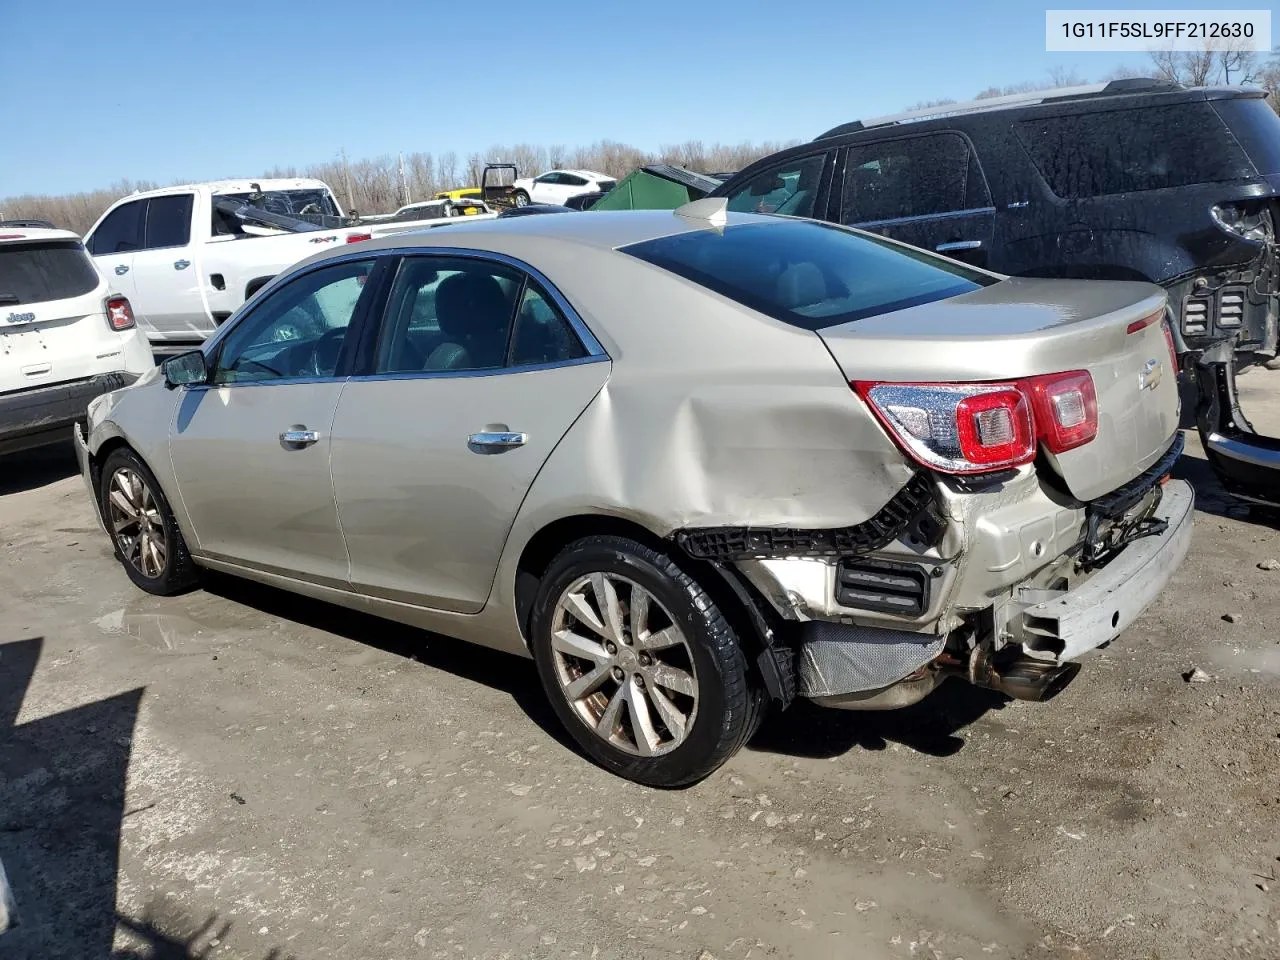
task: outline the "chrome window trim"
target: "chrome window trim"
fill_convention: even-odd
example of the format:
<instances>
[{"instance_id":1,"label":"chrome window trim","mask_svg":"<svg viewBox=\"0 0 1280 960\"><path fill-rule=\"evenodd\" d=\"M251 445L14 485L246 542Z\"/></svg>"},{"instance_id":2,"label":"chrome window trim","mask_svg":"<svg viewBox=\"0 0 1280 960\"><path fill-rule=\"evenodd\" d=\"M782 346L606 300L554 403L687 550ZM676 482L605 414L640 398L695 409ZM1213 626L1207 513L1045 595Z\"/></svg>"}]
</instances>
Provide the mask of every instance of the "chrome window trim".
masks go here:
<instances>
[{"instance_id":1,"label":"chrome window trim","mask_svg":"<svg viewBox=\"0 0 1280 960\"><path fill-rule=\"evenodd\" d=\"M530 372L542 371L602 362L611 362L611 358L605 355L592 355L573 359L535 364L527 364L468 370L390 372L378 374L358 375L349 378L354 382L436 379L453 379L473 377L485 377L503 375L507 376Z\"/></svg>"},{"instance_id":2,"label":"chrome window trim","mask_svg":"<svg viewBox=\"0 0 1280 960\"><path fill-rule=\"evenodd\" d=\"M434 246L399 246L370 250L352 251L319 260L305 267L279 274L266 284L217 329L213 335L202 343L200 349L209 358L232 329L239 325L265 293L281 285L320 269L345 262L396 256L442 256L494 261L525 272L541 284L564 315L587 351L589 357L581 359L610 359L604 348L577 312L553 283L541 272L525 262L506 254L472 248ZM497 370L513 370L517 368L502 367ZM269 383L281 383L285 381L276 380Z\"/></svg>"},{"instance_id":3,"label":"chrome window trim","mask_svg":"<svg viewBox=\"0 0 1280 960\"><path fill-rule=\"evenodd\" d=\"M938 220L957 217L984 214L994 214L997 209L993 206L983 207L937 213L915 215L906 217L854 222L846 225L860 229L865 229L871 227L914 223L929 220Z\"/></svg>"}]
</instances>

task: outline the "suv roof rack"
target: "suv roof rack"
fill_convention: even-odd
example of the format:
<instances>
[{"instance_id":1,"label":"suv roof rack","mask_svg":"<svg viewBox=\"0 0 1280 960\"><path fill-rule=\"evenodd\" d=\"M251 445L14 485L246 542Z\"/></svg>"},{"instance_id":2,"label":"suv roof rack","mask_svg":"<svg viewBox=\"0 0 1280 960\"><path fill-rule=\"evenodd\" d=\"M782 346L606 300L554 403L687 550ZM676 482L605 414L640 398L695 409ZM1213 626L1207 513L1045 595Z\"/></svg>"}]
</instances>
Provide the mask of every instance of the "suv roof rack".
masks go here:
<instances>
[{"instance_id":1,"label":"suv roof rack","mask_svg":"<svg viewBox=\"0 0 1280 960\"><path fill-rule=\"evenodd\" d=\"M942 105L861 121L854 121L836 126L815 138L821 140L871 128L962 115L989 112L1051 101L1077 99L1099 96L1132 94L1142 92L1168 92L1187 88L1178 83L1151 78L1128 78L1111 81L1107 83L1058 88Z\"/></svg>"}]
</instances>

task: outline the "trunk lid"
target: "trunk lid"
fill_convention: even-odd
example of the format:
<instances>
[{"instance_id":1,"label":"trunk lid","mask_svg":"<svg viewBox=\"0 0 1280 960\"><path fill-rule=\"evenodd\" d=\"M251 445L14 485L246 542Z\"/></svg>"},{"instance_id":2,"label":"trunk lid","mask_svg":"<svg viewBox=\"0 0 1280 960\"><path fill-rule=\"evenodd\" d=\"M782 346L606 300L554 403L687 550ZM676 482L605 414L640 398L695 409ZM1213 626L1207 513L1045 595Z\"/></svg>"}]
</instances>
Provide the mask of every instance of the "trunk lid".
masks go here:
<instances>
[{"instance_id":1,"label":"trunk lid","mask_svg":"<svg viewBox=\"0 0 1280 960\"><path fill-rule=\"evenodd\" d=\"M1098 431L1092 442L1057 455L1045 453L1043 460L1079 500L1093 500L1145 472L1167 450L1179 425L1179 401L1176 373L1160 320L1129 332L1130 326L1166 308L1163 290L1147 283L1024 279L1014 278L955 297L818 330L847 380L914 383L939 382L1006 381L1042 374L1086 369L1093 378L1098 404Z\"/></svg>"}]
</instances>

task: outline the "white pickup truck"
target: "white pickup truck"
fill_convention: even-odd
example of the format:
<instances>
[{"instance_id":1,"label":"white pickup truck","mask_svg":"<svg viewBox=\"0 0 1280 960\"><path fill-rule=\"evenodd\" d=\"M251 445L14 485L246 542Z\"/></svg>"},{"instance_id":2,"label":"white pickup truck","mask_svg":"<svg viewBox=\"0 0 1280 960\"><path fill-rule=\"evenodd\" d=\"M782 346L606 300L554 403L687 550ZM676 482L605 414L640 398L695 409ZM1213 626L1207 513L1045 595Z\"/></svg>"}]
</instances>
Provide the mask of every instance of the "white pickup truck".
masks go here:
<instances>
[{"instance_id":1,"label":"white pickup truck","mask_svg":"<svg viewBox=\"0 0 1280 960\"><path fill-rule=\"evenodd\" d=\"M131 194L112 205L85 236L85 245L113 292L129 298L138 324L158 352L179 351L201 342L262 286L285 268L320 249L398 232L446 225L457 221L437 212L434 219L396 219L365 222L345 216L327 183L311 179L256 179L199 183Z\"/></svg>"}]
</instances>

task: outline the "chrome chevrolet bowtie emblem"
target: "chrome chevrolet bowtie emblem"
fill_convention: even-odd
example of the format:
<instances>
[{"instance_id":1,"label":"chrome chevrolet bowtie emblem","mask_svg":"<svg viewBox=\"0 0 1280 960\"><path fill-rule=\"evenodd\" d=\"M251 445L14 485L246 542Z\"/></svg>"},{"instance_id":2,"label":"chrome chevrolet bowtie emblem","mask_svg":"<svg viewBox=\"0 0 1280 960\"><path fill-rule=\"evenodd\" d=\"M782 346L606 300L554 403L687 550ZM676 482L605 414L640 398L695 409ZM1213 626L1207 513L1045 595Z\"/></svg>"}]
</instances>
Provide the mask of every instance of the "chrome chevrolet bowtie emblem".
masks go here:
<instances>
[{"instance_id":1,"label":"chrome chevrolet bowtie emblem","mask_svg":"<svg viewBox=\"0 0 1280 960\"><path fill-rule=\"evenodd\" d=\"M1150 359L1145 362L1139 378L1139 386L1140 390L1153 389L1159 384L1162 378L1162 365L1158 359Z\"/></svg>"}]
</instances>

